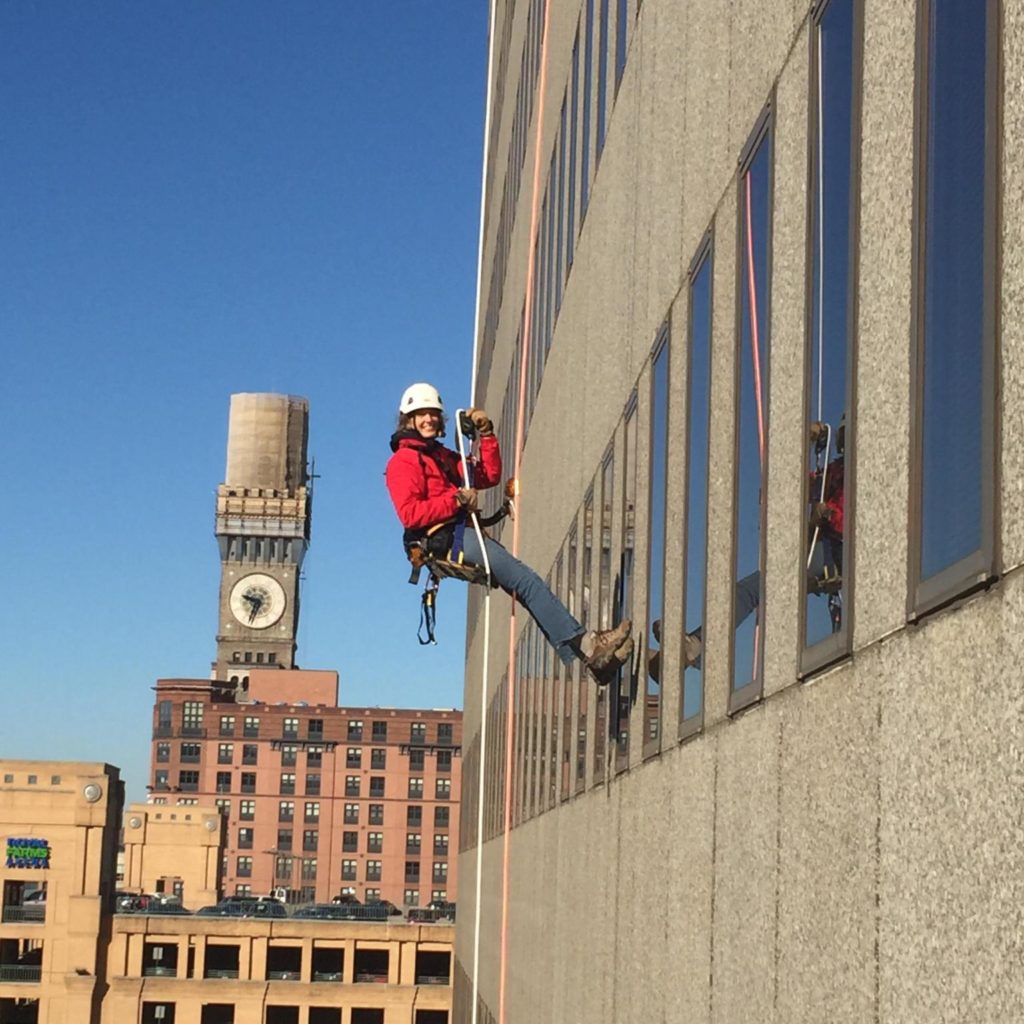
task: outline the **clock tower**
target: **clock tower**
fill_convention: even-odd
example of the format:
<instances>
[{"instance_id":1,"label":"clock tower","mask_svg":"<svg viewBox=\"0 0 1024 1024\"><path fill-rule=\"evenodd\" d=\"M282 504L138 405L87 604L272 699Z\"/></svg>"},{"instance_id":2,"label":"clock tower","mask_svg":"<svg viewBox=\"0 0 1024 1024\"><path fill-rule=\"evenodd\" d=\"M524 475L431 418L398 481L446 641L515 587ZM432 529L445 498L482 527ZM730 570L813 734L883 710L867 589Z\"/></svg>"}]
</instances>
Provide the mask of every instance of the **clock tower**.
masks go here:
<instances>
[{"instance_id":1,"label":"clock tower","mask_svg":"<svg viewBox=\"0 0 1024 1024\"><path fill-rule=\"evenodd\" d=\"M298 397L267 393L231 395L226 476L217 491L215 532L218 540L221 564L217 656L211 676L245 687L251 666L294 668L299 609L299 577L310 536L311 504L310 480L307 470L308 400Z\"/></svg>"}]
</instances>

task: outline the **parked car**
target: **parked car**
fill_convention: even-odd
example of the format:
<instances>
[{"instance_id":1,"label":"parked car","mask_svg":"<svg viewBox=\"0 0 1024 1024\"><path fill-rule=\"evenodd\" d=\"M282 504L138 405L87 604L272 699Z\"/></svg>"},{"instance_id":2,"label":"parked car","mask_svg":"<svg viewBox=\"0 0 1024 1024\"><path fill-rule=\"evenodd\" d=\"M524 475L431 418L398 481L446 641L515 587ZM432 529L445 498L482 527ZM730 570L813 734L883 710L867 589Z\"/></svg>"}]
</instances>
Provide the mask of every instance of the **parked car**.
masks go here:
<instances>
[{"instance_id":1,"label":"parked car","mask_svg":"<svg viewBox=\"0 0 1024 1024\"><path fill-rule=\"evenodd\" d=\"M349 918L349 912L345 906L332 904L311 904L298 908L292 916L297 919L343 920Z\"/></svg>"},{"instance_id":2,"label":"parked car","mask_svg":"<svg viewBox=\"0 0 1024 1024\"><path fill-rule=\"evenodd\" d=\"M363 905L355 895L347 893L342 893L332 898L332 904L339 905L352 905L359 906Z\"/></svg>"},{"instance_id":3,"label":"parked car","mask_svg":"<svg viewBox=\"0 0 1024 1024\"><path fill-rule=\"evenodd\" d=\"M411 923L431 923L443 920L452 921L456 920L456 903L445 901L435 900L430 902L427 907L410 909L407 914L407 920Z\"/></svg>"},{"instance_id":4,"label":"parked car","mask_svg":"<svg viewBox=\"0 0 1024 1024\"><path fill-rule=\"evenodd\" d=\"M222 900L214 906L202 908L196 915L201 916L249 917L258 918L284 918L288 916L286 907L274 899L240 898L233 897Z\"/></svg>"},{"instance_id":5,"label":"parked car","mask_svg":"<svg viewBox=\"0 0 1024 1024\"><path fill-rule=\"evenodd\" d=\"M366 907L384 907L388 916L403 916L403 911L389 900L379 899L367 900Z\"/></svg>"}]
</instances>

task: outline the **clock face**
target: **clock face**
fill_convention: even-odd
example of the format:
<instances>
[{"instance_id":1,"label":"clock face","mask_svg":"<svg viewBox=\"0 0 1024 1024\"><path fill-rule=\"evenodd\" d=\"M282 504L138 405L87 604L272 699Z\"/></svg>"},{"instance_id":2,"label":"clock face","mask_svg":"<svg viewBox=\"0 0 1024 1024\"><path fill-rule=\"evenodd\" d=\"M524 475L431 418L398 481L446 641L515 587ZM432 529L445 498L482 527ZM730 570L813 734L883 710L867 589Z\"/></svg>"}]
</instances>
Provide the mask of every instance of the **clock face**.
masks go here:
<instances>
[{"instance_id":1,"label":"clock face","mask_svg":"<svg viewBox=\"0 0 1024 1024\"><path fill-rule=\"evenodd\" d=\"M262 629L271 626L280 620L285 610L286 600L284 591L280 583L271 576L263 573L252 573L239 580L232 588L230 598L230 607L233 614L240 623L249 628Z\"/></svg>"}]
</instances>

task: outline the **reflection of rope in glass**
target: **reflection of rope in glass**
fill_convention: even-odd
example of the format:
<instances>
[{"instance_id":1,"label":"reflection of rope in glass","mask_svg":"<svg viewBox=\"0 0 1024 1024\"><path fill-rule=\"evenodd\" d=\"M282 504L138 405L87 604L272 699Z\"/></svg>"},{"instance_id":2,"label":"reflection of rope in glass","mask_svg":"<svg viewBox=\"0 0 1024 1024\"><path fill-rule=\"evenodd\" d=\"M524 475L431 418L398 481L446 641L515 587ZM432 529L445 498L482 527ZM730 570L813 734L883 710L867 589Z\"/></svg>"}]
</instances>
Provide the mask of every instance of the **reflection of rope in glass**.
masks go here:
<instances>
[{"instance_id":1,"label":"reflection of rope in glass","mask_svg":"<svg viewBox=\"0 0 1024 1024\"><path fill-rule=\"evenodd\" d=\"M823 421L823 319L824 295L824 190L823 173L824 127L823 104L823 67L822 28L819 24L817 36L818 148L818 277L818 342L817 421Z\"/></svg>"},{"instance_id":2,"label":"reflection of rope in glass","mask_svg":"<svg viewBox=\"0 0 1024 1024\"><path fill-rule=\"evenodd\" d=\"M826 441L824 447L816 446L816 469L821 475L821 485L818 500L819 505L825 501L829 462L832 446L832 429L830 424L824 424ZM820 525L816 523L810 544L805 568L810 569L814 551L820 535Z\"/></svg>"},{"instance_id":3,"label":"reflection of rope in glass","mask_svg":"<svg viewBox=\"0 0 1024 1024\"><path fill-rule=\"evenodd\" d=\"M749 303L750 309L750 325L755 395L757 407L757 417L760 465L763 473L765 441L760 356L759 327L757 320L757 293L754 262L753 229L752 225L751 170L746 172L746 223Z\"/></svg>"},{"instance_id":4,"label":"reflection of rope in glass","mask_svg":"<svg viewBox=\"0 0 1024 1024\"><path fill-rule=\"evenodd\" d=\"M762 387L759 338L759 327L757 319L757 293L754 257L752 213L752 174L749 168L746 173L746 220L749 318L757 418L759 450L759 466L762 479L761 493L763 493L764 456L765 448ZM759 670L759 648L760 614L758 610L755 620L752 666L752 680L757 678Z\"/></svg>"}]
</instances>

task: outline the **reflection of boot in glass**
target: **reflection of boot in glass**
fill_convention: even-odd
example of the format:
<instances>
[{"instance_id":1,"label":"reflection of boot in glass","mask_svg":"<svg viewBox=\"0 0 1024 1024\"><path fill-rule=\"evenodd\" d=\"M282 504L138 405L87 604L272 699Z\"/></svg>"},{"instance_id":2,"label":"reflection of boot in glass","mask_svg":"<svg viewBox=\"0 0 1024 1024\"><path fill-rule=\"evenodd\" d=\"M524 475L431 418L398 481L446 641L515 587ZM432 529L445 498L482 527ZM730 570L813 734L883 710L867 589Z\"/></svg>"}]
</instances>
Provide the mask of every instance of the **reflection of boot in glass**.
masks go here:
<instances>
[{"instance_id":1,"label":"reflection of boot in glass","mask_svg":"<svg viewBox=\"0 0 1024 1024\"><path fill-rule=\"evenodd\" d=\"M650 679L656 684L660 683L661 652L659 650L649 655L647 663L647 669Z\"/></svg>"},{"instance_id":2,"label":"reflection of boot in glass","mask_svg":"<svg viewBox=\"0 0 1024 1024\"><path fill-rule=\"evenodd\" d=\"M841 591L838 589L828 594L828 606L833 633L839 632L842 626L842 598Z\"/></svg>"},{"instance_id":3,"label":"reflection of boot in glass","mask_svg":"<svg viewBox=\"0 0 1024 1024\"><path fill-rule=\"evenodd\" d=\"M649 654L647 661L647 670L650 680L656 684L660 684L661 652L660 653L661 637L661 620L657 619L651 625L651 632L655 640L660 648Z\"/></svg>"},{"instance_id":4,"label":"reflection of boot in glass","mask_svg":"<svg viewBox=\"0 0 1024 1024\"><path fill-rule=\"evenodd\" d=\"M695 633L685 634L683 640L683 652L686 669L696 665L700 660L703 648L701 635Z\"/></svg>"},{"instance_id":5,"label":"reflection of boot in glass","mask_svg":"<svg viewBox=\"0 0 1024 1024\"><path fill-rule=\"evenodd\" d=\"M809 589L811 593L818 594L838 595L842 587L842 576L833 569L825 568L821 576L812 577L809 581Z\"/></svg>"}]
</instances>

